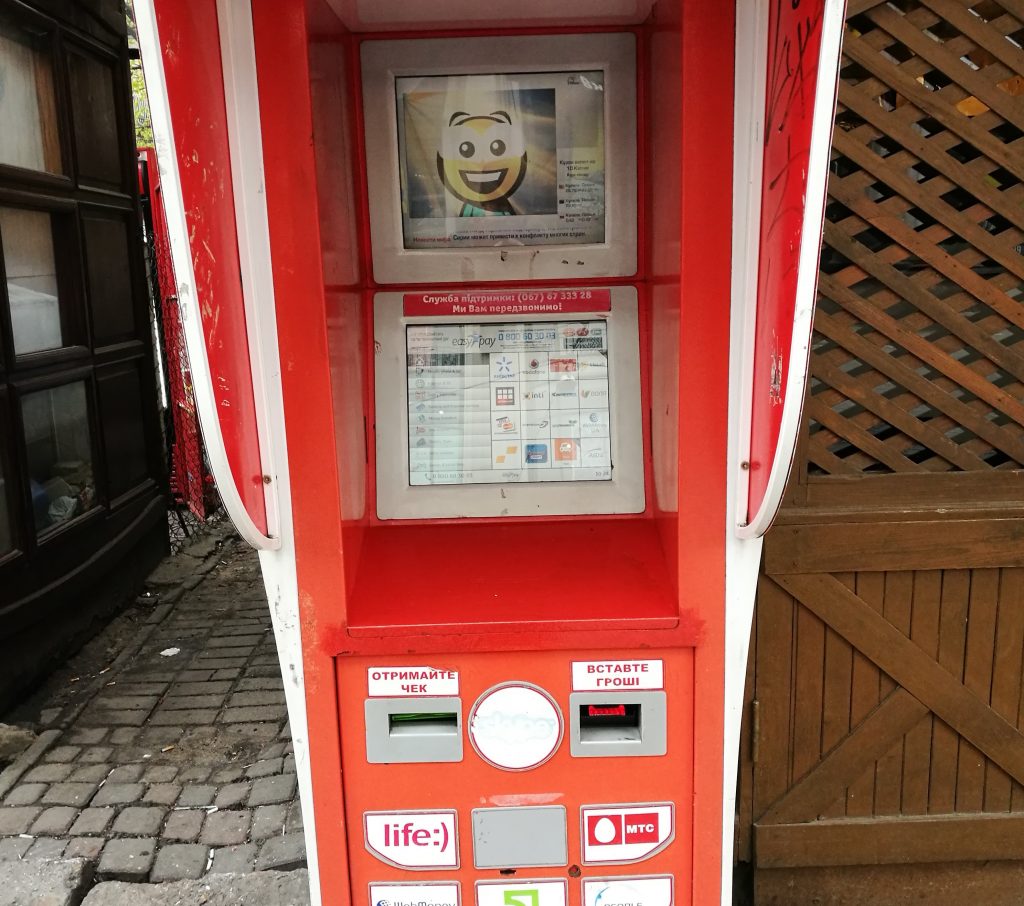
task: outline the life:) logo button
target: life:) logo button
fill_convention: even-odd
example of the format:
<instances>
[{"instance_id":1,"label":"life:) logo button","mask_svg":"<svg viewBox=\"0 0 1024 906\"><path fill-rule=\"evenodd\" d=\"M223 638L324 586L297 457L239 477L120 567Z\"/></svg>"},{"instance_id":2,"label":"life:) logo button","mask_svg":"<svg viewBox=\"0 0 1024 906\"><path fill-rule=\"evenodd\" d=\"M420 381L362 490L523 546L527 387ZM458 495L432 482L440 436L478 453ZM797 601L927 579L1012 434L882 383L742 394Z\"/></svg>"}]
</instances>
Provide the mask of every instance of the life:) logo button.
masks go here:
<instances>
[{"instance_id":1,"label":"life:) logo button","mask_svg":"<svg viewBox=\"0 0 1024 906\"><path fill-rule=\"evenodd\" d=\"M648 858L668 845L674 837L674 806L667 804L640 804L632 806L585 806L581 808L583 847L583 860L585 864L608 864L636 862Z\"/></svg>"},{"instance_id":2,"label":"life:) logo button","mask_svg":"<svg viewBox=\"0 0 1024 906\"><path fill-rule=\"evenodd\" d=\"M457 813L453 810L410 812L364 812L364 832L366 849L382 861L396 867L427 870L459 867L457 824Z\"/></svg>"}]
</instances>

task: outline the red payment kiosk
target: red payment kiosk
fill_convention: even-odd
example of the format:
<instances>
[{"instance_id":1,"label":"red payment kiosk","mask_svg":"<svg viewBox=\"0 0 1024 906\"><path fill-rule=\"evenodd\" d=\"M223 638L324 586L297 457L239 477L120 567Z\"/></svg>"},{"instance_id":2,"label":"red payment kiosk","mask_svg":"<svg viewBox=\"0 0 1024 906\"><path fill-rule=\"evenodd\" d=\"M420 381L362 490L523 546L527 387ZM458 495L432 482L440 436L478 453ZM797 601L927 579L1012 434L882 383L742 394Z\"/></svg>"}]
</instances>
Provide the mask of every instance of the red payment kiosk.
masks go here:
<instances>
[{"instance_id":1,"label":"red payment kiosk","mask_svg":"<svg viewBox=\"0 0 1024 906\"><path fill-rule=\"evenodd\" d=\"M210 462L232 520L260 553L281 658L299 773L314 903L383 906L666 906L728 902L739 711L760 545L785 485L803 397L843 9L835 0L727 4L714 0L525 0L506 9L438 0L135 0L179 291Z\"/></svg>"}]
</instances>

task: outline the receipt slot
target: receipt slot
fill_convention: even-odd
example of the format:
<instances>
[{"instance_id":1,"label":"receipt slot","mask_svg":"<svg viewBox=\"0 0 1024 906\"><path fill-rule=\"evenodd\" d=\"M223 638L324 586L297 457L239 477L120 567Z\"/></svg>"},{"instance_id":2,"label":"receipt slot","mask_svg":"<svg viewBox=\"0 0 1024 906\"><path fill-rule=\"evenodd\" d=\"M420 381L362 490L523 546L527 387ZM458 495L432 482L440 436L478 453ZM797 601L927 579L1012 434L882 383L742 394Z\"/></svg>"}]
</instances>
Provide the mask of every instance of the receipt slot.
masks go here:
<instances>
[{"instance_id":1,"label":"receipt slot","mask_svg":"<svg viewBox=\"0 0 1024 906\"><path fill-rule=\"evenodd\" d=\"M666 906L728 902L740 701L760 543L784 489L803 398L843 9L835 0L765 5L748 0L525 0L511 6L387 0L135 0L190 363L210 461L229 515L260 556L281 662L300 784L313 903L455 906Z\"/></svg>"},{"instance_id":2,"label":"receipt slot","mask_svg":"<svg viewBox=\"0 0 1024 906\"><path fill-rule=\"evenodd\" d=\"M411 700L400 698L369 698L365 701L364 712L367 762L380 764L401 763L460 762L463 756L461 700L457 698L426 697Z\"/></svg>"}]
</instances>

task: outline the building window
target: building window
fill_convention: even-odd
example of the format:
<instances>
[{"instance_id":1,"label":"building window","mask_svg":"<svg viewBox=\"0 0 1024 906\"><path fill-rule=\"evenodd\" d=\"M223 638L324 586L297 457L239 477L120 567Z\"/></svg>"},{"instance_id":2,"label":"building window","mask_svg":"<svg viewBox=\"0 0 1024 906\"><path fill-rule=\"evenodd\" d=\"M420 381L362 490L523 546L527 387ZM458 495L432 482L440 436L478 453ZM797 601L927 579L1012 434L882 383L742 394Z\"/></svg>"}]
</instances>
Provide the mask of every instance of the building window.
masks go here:
<instances>
[{"instance_id":1,"label":"building window","mask_svg":"<svg viewBox=\"0 0 1024 906\"><path fill-rule=\"evenodd\" d=\"M40 535L86 512L95 505L96 498L92 458L92 444L86 387L84 380L26 394L22 398L22 414L34 520L37 531Z\"/></svg>"},{"instance_id":2,"label":"building window","mask_svg":"<svg viewBox=\"0 0 1024 906\"><path fill-rule=\"evenodd\" d=\"M151 412L150 342L145 295L145 265L140 253L134 158L131 148L128 54L121 0L0 0L0 599L64 569L72 552L110 543L123 524L106 516L123 511L127 520L159 474L160 462L150 451L160 426Z\"/></svg>"},{"instance_id":3,"label":"building window","mask_svg":"<svg viewBox=\"0 0 1024 906\"><path fill-rule=\"evenodd\" d=\"M49 37L35 35L13 23L8 17L0 15L0 164L53 173L63 173L60 145L52 60Z\"/></svg>"},{"instance_id":4,"label":"building window","mask_svg":"<svg viewBox=\"0 0 1024 906\"><path fill-rule=\"evenodd\" d=\"M67 343L62 324L62 308L58 286L56 258L54 247L54 215L47 212L0 206L0 249L2 253L10 311L15 355L21 355L59 348Z\"/></svg>"}]
</instances>

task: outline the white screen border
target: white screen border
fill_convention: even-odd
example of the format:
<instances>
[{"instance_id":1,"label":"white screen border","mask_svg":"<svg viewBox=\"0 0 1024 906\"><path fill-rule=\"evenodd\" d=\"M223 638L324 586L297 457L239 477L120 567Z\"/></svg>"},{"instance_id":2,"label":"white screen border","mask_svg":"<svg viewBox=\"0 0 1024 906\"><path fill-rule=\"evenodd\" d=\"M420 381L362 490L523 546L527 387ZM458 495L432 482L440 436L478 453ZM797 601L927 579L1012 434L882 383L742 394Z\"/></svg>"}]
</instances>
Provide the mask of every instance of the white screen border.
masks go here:
<instances>
[{"instance_id":1,"label":"white screen border","mask_svg":"<svg viewBox=\"0 0 1024 906\"><path fill-rule=\"evenodd\" d=\"M381 284L597 278L631 276L637 272L637 187L636 40L632 32L594 34L366 41L361 46L364 125L374 280ZM605 74L605 241L599 244L472 247L466 248L406 249L403 231L397 115L396 77L516 72L562 72L603 70Z\"/></svg>"},{"instance_id":2,"label":"white screen border","mask_svg":"<svg viewBox=\"0 0 1024 906\"><path fill-rule=\"evenodd\" d=\"M646 505L644 468L637 290L633 287L610 287L611 311L511 317L507 314L430 317L406 317L403 312L403 292L381 292L374 296L374 358L377 515L381 520L627 514L643 513ZM406 326L435 323L506 323L519 320L525 323L573 320L605 320L608 325L612 480L592 481L409 486L409 471Z\"/></svg>"}]
</instances>

